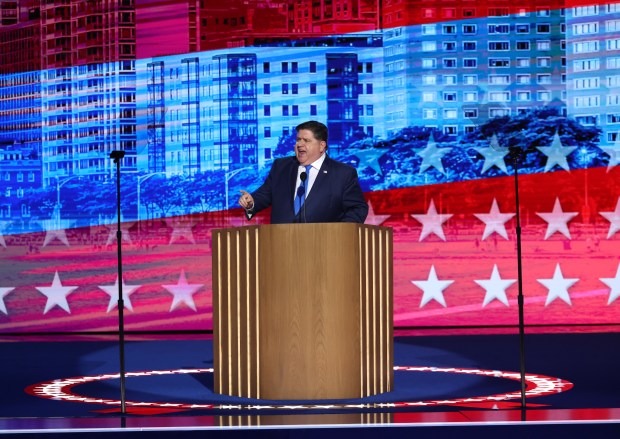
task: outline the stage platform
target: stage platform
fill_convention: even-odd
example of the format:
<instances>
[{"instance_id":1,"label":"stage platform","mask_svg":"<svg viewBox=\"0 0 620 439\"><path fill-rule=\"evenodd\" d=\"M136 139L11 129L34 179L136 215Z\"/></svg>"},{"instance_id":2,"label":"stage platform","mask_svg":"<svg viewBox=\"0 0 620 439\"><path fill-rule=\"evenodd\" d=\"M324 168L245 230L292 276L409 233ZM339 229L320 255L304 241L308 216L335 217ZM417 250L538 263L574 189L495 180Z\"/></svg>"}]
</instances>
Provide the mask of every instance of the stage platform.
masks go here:
<instances>
[{"instance_id":1,"label":"stage platform","mask_svg":"<svg viewBox=\"0 0 620 439\"><path fill-rule=\"evenodd\" d=\"M516 333L497 334L455 335L455 331L443 331L442 335L428 331L396 331L394 391L362 399L320 401L278 401L252 400L219 395L213 392L213 361L211 337L207 334L128 335L126 345L126 414L120 408L119 347L115 337L102 335L4 336L0 338L2 385L0 432L3 438L46 433L47 437L137 436L181 438L206 437L318 437L322 439L343 436L392 438L413 435L417 438L468 437L545 437L550 435L566 437L620 437L620 352L620 334L616 332L525 334L527 408L520 407L519 338Z\"/></svg>"}]
</instances>

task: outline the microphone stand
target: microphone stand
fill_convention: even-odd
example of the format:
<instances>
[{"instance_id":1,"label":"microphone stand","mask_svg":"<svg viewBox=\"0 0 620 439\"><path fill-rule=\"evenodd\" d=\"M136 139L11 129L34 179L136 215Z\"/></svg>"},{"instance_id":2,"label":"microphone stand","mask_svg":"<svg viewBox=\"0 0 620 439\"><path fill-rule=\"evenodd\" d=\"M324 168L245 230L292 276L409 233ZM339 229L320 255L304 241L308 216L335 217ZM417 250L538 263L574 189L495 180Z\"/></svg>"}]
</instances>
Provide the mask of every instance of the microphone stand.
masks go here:
<instances>
[{"instance_id":1,"label":"microphone stand","mask_svg":"<svg viewBox=\"0 0 620 439\"><path fill-rule=\"evenodd\" d=\"M526 392L525 369L525 344L524 340L525 336L524 325L524 307L523 284L522 247L520 213L519 190L518 176L519 174L519 163L525 152L520 148L513 146L509 146L509 156L513 162L514 172L515 195L516 215L516 233L517 255L518 281L518 301L519 323L520 359L520 372L522 421L526 421Z\"/></svg>"},{"instance_id":2,"label":"microphone stand","mask_svg":"<svg viewBox=\"0 0 620 439\"><path fill-rule=\"evenodd\" d=\"M125 155L125 151L119 150L110 152L110 156L116 165L116 178L117 200L117 233L116 231L117 245L118 289L118 304L119 336L120 372L121 413L126 414L125 384L125 366L124 337L124 303L122 291L123 280L122 273L122 247L121 242L122 238L121 225L121 207L120 184L120 161Z\"/></svg>"}]
</instances>

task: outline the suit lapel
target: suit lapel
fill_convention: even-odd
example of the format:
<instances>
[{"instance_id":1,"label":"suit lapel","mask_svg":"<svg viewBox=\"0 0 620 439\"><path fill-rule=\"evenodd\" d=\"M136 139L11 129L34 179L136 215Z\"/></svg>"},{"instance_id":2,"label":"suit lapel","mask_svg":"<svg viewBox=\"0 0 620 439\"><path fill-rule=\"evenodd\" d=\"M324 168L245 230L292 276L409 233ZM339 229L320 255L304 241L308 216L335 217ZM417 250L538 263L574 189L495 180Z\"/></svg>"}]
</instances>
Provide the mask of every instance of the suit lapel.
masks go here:
<instances>
[{"instance_id":1,"label":"suit lapel","mask_svg":"<svg viewBox=\"0 0 620 439\"><path fill-rule=\"evenodd\" d=\"M289 201L288 202L290 206L291 211L294 211L294 199L296 188L297 173L299 164L297 160L293 156L293 160L290 161L289 171L289 175L286 193Z\"/></svg>"},{"instance_id":2,"label":"suit lapel","mask_svg":"<svg viewBox=\"0 0 620 439\"><path fill-rule=\"evenodd\" d=\"M325 180L328 180L328 173L330 162L330 158L326 156L319 171L313 184L312 189L308 195L307 199L315 199L319 196L312 198L313 194L317 194L321 193L322 188L327 184Z\"/></svg>"}]
</instances>

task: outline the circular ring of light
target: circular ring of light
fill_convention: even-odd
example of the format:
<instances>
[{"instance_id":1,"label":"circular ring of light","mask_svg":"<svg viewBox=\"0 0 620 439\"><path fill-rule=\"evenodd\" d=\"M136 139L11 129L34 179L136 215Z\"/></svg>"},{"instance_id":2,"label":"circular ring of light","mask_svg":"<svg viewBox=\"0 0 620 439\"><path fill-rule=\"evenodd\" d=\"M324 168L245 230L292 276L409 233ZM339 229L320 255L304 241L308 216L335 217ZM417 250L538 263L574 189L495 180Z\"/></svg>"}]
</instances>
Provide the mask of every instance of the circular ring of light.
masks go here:
<instances>
[{"instance_id":1,"label":"circular ring of light","mask_svg":"<svg viewBox=\"0 0 620 439\"><path fill-rule=\"evenodd\" d=\"M471 404L476 404L521 399L521 391L483 396L435 400L400 402L362 403L284 404L213 404L125 401L127 407L138 407L181 409L220 410L301 410L376 409ZM81 396L71 391L78 385L120 378L120 374L104 374L53 380L32 385L25 390L32 395L48 399L115 406L121 406L121 400ZM540 397L564 392L573 388L573 383L557 378L541 375L525 374L526 397ZM394 366L394 372L419 372L450 373L507 379L520 381L521 373L492 370L460 368L427 367L409 366ZM126 378L151 376L213 373L213 368L158 370L125 373Z\"/></svg>"}]
</instances>

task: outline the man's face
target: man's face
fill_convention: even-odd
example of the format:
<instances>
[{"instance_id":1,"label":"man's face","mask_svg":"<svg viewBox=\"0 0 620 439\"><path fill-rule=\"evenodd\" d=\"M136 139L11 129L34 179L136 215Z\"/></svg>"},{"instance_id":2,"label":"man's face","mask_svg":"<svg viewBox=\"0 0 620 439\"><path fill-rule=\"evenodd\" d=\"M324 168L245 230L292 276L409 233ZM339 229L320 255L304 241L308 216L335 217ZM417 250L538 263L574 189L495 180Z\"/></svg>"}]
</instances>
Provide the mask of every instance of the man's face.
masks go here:
<instances>
[{"instance_id":1,"label":"man's face","mask_svg":"<svg viewBox=\"0 0 620 439\"><path fill-rule=\"evenodd\" d=\"M295 153L298 160L301 165L309 165L318 159L326 151L326 142L317 140L312 131L304 129L297 131L297 135L295 147Z\"/></svg>"}]
</instances>

